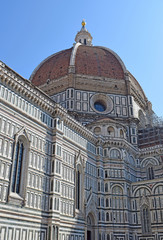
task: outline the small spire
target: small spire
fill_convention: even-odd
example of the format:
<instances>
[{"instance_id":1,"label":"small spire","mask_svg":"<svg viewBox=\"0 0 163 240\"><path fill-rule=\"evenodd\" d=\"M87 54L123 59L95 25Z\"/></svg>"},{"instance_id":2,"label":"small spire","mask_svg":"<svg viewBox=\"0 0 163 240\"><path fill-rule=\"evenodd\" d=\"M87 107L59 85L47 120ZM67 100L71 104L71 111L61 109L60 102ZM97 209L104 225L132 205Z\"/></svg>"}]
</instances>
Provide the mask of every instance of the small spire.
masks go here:
<instances>
[{"instance_id":1,"label":"small spire","mask_svg":"<svg viewBox=\"0 0 163 240\"><path fill-rule=\"evenodd\" d=\"M85 19L83 19L81 24L82 26L81 30L78 32L75 38L75 40L78 44L78 42L82 44L91 46L92 44L92 37L91 35L87 30L85 26L86 26L86 22Z\"/></svg>"}]
</instances>

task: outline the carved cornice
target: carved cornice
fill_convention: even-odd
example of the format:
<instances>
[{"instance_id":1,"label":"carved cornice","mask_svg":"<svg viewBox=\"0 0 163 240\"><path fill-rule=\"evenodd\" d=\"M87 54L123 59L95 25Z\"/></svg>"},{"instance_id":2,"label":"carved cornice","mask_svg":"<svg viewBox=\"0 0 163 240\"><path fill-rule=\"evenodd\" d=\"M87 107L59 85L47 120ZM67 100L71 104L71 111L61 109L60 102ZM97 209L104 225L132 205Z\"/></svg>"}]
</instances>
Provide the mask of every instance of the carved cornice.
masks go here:
<instances>
[{"instance_id":1,"label":"carved cornice","mask_svg":"<svg viewBox=\"0 0 163 240\"><path fill-rule=\"evenodd\" d=\"M150 155L150 156L153 155L158 154L156 155L163 154L163 145L158 145L156 146L150 147L142 149L139 150L140 154L141 154L140 157L142 157Z\"/></svg>"},{"instance_id":2,"label":"carved cornice","mask_svg":"<svg viewBox=\"0 0 163 240\"><path fill-rule=\"evenodd\" d=\"M19 75L11 69L4 64L4 63L0 61L0 80L3 84L7 86L12 90L12 89L35 105L36 105L42 109L50 114L52 114L54 110L55 102L42 91L38 88L33 85L29 80L25 79Z\"/></svg>"}]
</instances>

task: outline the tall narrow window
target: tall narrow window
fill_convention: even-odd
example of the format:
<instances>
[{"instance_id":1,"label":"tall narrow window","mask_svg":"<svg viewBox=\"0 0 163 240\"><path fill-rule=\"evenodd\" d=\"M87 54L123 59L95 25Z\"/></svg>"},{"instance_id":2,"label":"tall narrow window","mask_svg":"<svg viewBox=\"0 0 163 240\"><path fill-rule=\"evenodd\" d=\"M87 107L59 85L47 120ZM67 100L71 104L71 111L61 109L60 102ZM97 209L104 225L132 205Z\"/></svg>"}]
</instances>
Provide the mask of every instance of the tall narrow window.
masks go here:
<instances>
[{"instance_id":1,"label":"tall narrow window","mask_svg":"<svg viewBox=\"0 0 163 240\"><path fill-rule=\"evenodd\" d=\"M53 200L52 196L50 199L50 210L52 210Z\"/></svg>"},{"instance_id":2,"label":"tall narrow window","mask_svg":"<svg viewBox=\"0 0 163 240\"><path fill-rule=\"evenodd\" d=\"M78 169L77 174L76 189L77 189L76 194L76 208L79 209L80 209L80 176L81 178L80 174L81 175Z\"/></svg>"},{"instance_id":3,"label":"tall narrow window","mask_svg":"<svg viewBox=\"0 0 163 240\"><path fill-rule=\"evenodd\" d=\"M25 129L23 127L19 132L15 134L15 139L14 152L12 160L12 166L11 177L9 193L8 198L8 202L15 203L13 204L21 206L25 204L26 189L27 183L28 165L29 157L30 153L29 153L28 149L30 149L30 143L29 138ZM37 186L37 185L35 181L34 184L32 179L32 184L30 180L30 184ZM35 177L34 181L37 179Z\"/></svg>"},{"instance_id":4,"label":"tall narrow window","mask_svg":"<svg viewBox=\"0 0 163 240\"><path fill-rule=\"evenodd\" d=\"M108 183L105 183L105 192L108 192Z\"/></svg>"},{"instance_id":5,"label":"tall narrow window","mask_svg":"<svg viewBox=\"0 0 163 240\"><path fill-rule=\"evenodd\" d=\"M53 178L51 181L51 191L53 191L54 187L53 188L54 183L53 185Z\"/></svg>"},{"instance_id":6,"label":"tall narrow window","mask_svg":"<svg viewBox=\"0 0 163 240\"><path fill-rule=\"evenodd\" d=\"M48 240L51 240L51 226L49 226L49 229Z\"/></svg>"},{"instance_id":7,"label":"tall narrow window","mask_svg":"<svg viewBox=\"0 0 163 240\"><path fill-rule=\"evenodd\" d=\"M12 185L12 192L16 192L18 194L20 193L20 189L21 177L22 164L23 160L24 146L22 142L18 141L16 147L16 153L15 157L13 170Z\"/></svg>"},{"instance_id":8,"label":"tall narrow window","mask_svg":"<svg viewBox=\"0 0 163 240\"><path fill-rule=\"evenodd\" d=\"M106 207L110 206L109 205L109 202L107 198L106 200Z\"/></svg>"},{"instance_id":9,"label":"tall narrow window","mask_svg":"<svg viewBox=\"0 0 163 240\"><path fill-rule=\"evenodd\" d=\"M55 239L58 240L58 234L59 230L57 225L56 227L56 229L55 233L56 231L55 235Z\"/></svg>"},{"instance_id":10,"label":"tall narrow window","mask_svg":"<svg viewBox=\"0 0 163 240\"><path fill-rule=\"evenodd\" d=\"M109 221L109 213L107 211L106 216L106 221Z\"/></svg>"}]
</instances>

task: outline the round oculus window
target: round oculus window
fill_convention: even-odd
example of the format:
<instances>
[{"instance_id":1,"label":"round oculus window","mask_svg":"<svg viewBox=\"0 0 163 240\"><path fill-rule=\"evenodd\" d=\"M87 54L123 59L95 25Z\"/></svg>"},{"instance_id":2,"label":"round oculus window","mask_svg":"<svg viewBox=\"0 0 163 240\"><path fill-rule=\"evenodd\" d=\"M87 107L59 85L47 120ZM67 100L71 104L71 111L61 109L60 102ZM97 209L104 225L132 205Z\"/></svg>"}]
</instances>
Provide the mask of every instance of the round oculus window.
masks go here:
<instances>
[{"instance_id":1,"label":"round oculus window","mask_svg":"<svg viewBox=\"0 0 163 240\"><path fill-rule=\"evenodd\" d=\"M98 94L94 94L91 98L90 101L90 105L93 110L98 113L105 114L106 114L110 113L113 109L113 100L106 94L100 93L96 93Z\"/></svg>"}]
</instances>

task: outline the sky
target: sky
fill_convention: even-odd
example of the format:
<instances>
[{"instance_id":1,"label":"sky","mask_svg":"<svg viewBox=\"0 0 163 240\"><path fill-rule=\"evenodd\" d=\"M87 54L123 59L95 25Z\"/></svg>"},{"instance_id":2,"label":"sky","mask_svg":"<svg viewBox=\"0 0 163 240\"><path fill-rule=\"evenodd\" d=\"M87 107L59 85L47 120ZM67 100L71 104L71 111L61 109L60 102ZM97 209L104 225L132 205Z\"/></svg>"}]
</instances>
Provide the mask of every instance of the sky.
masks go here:
<instances>
[{"instance_id":1,"label":"sky","mask_svg":"<svg viewBox=\"0 0 163 240\"><path fill-rule=\"evenodd\" d=\"M103 0L99 1L87 0L78 1L72 0L30 0L26 1L18 0L1 1L1 9L0 20L1 24L0 31L0 60L26 79L28 79L33 71L41 61L52 54L64 49L72 47L76 33L81 29L81 25L82 19L85 19L87 24L86 27L93 37L93 46L104 46L110 48L118 54L124 63L126 67L138 81L142 87L149 101L151 101L155 112L159 117L163 116L163 81L162 77L163 73L163 0Z\"/></svg>"}]
</instances>

